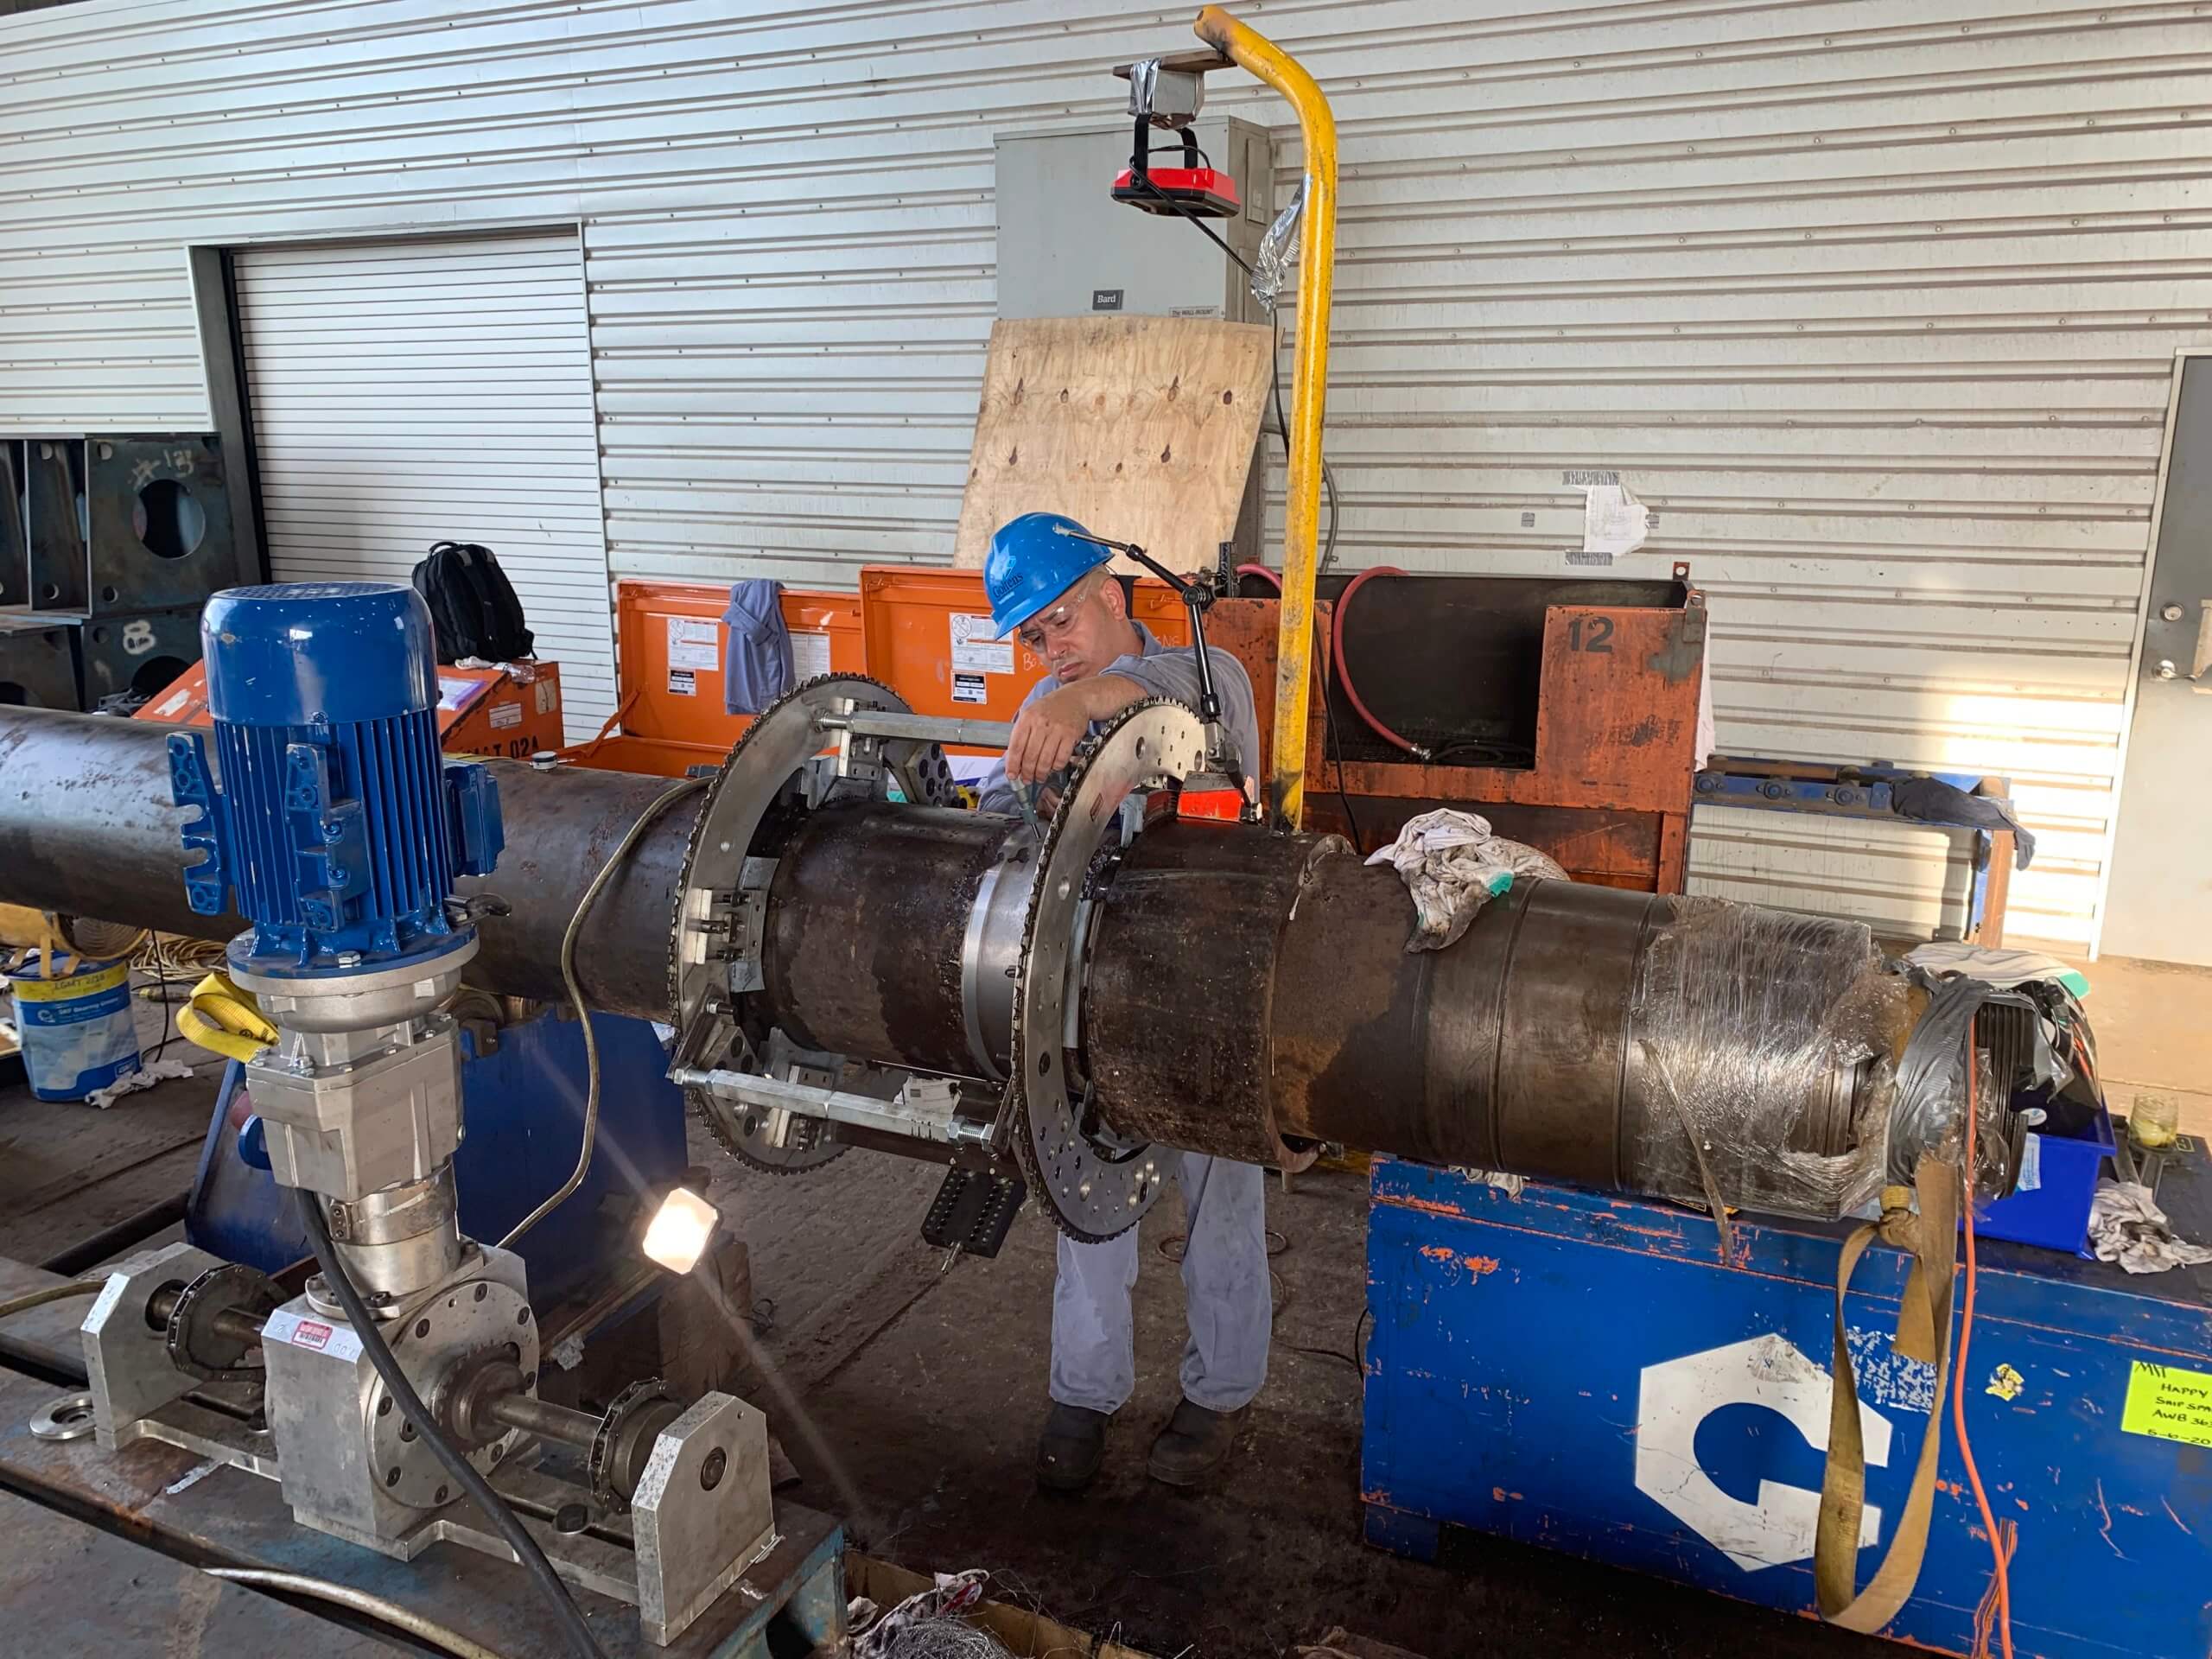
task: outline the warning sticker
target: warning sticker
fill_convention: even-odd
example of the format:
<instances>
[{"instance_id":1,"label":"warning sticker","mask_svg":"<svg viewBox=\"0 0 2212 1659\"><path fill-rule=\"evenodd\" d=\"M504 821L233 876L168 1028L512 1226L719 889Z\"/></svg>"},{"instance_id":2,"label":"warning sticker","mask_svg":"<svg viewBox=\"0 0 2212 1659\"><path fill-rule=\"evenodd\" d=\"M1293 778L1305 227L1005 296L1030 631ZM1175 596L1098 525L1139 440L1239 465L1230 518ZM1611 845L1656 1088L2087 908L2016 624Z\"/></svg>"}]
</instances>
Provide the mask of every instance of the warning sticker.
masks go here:
<instances>
[{"instance_id":1,"label":"warning sticker","mask_svg":"<svg viewBox=\"0 0 2212 1659\"><path fill-rule=\"evenodd\" d=\"M789 635L792 652L794 677L801 682L828 674L831 671L830 637L825 632L793 630Z\"/></svg>"},{"instance_id":2,"label":"warning sticker","mask_svg":"<svg viewBox=\"0 0 2212 1659\"><path fill-rule=\"evenodd\" d=\"M1012 641L995 641L993 637L996 631L989 616L953 613L949 618L952 668L957 671L988 674L1011 674L1014 671L1014 652Z\"/></svg>"},{"instance_id":3,"label":"warning sticker","mask_svg":"<svg viewBox=\"0 0 2212 1659\"><path fill-rule=\"evenodd\" d=\"M489 725L495 729L504 729L519 726L523 719L523 709L520 702L510 702L493 706L489 714Z\"/></svg>"},{"instance_id":4,"label":"warning sticker","mask_svg":"<svg viewBox=\"0 0 2212 1659\"><path fill-rule=\"evenodd\" d=\"M714 620L677 616L666 618L668 658L671 668L713 671L721 668L720 623Z\"/></svg>"},{"instance_id":5,"label":"warning sticker","mask_svg":"<svg viewBox=\"0 0 2212 1659\"><path fill-rule=\"evenodd\" d=\"M346 1360L359 1360L362 1351L359 1338L351 1327L308 1319L285 1308L270 1315L264 1326L264 1340L332 1354Z\"/></svg>"},{"instance_id":6,"label":"warning sticker","mask_svg":"<svg viewBox=\"0 0 2212 1659\"><path fill-rule=\"evenodd\" d=\"M2198 1446L2212 1447L2212 1374L2135 1361L2124 1406L2121 1427L2124 1432L2170 1440Z\"/></svg>"},{"instance_id":7,"label":"warning sticker","mask_svg":"<svg viewBox=\"0 0 2212 1659\"><path fill-rule=\"evenodd\" d=\"M956 702L978 704L987 703L988 700L988 683L984 675L957 672L952 676L952 696Z\"/></svg>"},{"instance_id":8,"label":"warning sticker","mask_svg":"<svg viewBox=\"0 0 2212 1659\"><path fill-rule=\"evenodd\" d=\"M672 695L689 696L696 695L695 674L688 669L671 668L668 677L668 692Z\"/></svg>"}]
</instances>

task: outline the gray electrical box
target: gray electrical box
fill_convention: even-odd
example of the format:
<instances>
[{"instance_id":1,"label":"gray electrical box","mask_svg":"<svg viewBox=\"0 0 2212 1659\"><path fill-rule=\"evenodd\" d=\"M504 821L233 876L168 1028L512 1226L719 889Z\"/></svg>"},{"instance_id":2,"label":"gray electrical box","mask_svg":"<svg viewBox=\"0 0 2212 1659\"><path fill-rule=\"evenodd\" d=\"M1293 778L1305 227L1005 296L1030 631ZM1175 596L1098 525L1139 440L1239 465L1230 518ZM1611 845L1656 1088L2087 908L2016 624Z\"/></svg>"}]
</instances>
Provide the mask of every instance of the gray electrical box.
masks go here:
<instances>
[{"instance_id":1,"label":"gray electrical box","mask_svg":"<svg viewBox=\"0 0 2212 1659\"><path fill-rule=\"evenodd\" d=\"M1153 214L1110 199L1113 179L1130 161L1134 123L1126 119L1091 130L1002 135L996 143L997 315L1009 319L1073 316L1093 313L1209 317L1264 324L1268 319L1250 294L1246 276L1194 224L1174 213ZM1273 141L1267 130L1232 118L1199 116L1192 130L1210 163L1234 177L1243 206L1236 216L1204 220L1246 261L1253 262L1273 212ZM1175 132L1152 130L1154 166L1181 165L1180 140Z\"/></svg>"}]
</instances>

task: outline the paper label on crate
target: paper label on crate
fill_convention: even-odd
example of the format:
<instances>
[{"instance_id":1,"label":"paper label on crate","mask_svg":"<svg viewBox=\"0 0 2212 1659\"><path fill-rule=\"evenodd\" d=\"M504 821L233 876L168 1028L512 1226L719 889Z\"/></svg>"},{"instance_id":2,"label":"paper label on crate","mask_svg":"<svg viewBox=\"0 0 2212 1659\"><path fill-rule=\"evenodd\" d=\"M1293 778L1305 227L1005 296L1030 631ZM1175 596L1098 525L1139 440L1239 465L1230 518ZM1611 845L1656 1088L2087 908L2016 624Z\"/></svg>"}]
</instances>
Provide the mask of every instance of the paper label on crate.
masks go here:
<instances>
[{"instance_id":1,"label":"paper label on crate","mask_svg":"<svg viewBox=\"0 0 2212 1659\"><path fill-rule=\"evenodd\" d=\"M534 684L537 712L540 715L550 714L558 708L559 699L557 682L550 678L540 678Z\"/></svg>"},{"instance_id":2,"label":"paper label on crate","mask_svg":"<svg viewBox=\"0 0 2212 1659\"><path fill-rule=\"evenodd\" d=\"M689 696L696 695L696 678L692 671L672 667L669 671L667 690L671 695Z\"/></svg>"},{"instance_id":3,"label":"paper label on crate","mask_svg":"<svg viewBox=\"0 0 2212 1659\"><path fill-rule=\"evenodd\" d=\"M1011 674L1014 671L1014 649L1012 641L996 641L993 637L996 631L989 616L953 613L949 618L952 668L957 671L990 674Z\"/></svg>"},{"instance_id":4,"label":"paper label on crate","mask_svg":"<svg viewBox=\"0 0 2212 1659\"><path fill-rule=\"evenodd\" d=\"M2014 1191L2019 1192L2039 1190L2041 1186L2040 1170L2042 1135L2031 1131L2024 1135L2018 1176Z\"/></svg>"},{"instance_id":5,"label":"paper label on crate","mask_svg":"<svg viewBox=\"0 0 2212 1659\"><path fill-rule=\"evenodd\" d=\"M2202 1447L2212 1447L2212 1374L2135 1361L2125 1401L2121 1426L2124 1432L2168 1440Z\"/></svg>"},{"instance_id":6,"label":"paper label on crate","mask_svg":"<svg viewBox=\"0 0 2212 1659\"><path fill-rule=\"evenodd\" d=\"M489 714L489 725L495 729L504 729L520 726L523 719L523 708L518 701L495 705Z\"/></svg>"},{"instance_id":7,"label":"paper label on crate","mask_svg":"<svg viewBox=\"0 0 2212 1659\"><path fill-rule=\"evenodd\" d=\"M264 1339L330 1354L347 1361L358 1361L363 1353L359 1337L351 1327L308 1318L289 1309L281 1309L269 1316L264 1326Z\"/></svg>"},{"instance_id":8,"label":"paper label on crate","mask_svg":"<svg viewBox=\"0 0 2212 1659\"><path fill-rule=\"evenodd\" d=\"M825 632L793 630L789 635L791 648L795 681L801 683L831 672L830 636Z\"/></svg>"},{"instance_id":9,"label":"paper label on crate","mask_svg":"<svg viewBox=\"0 0 2212 1659\"><path fill-rule=\"evenodd\" d=\"M463 708L485 689L486 683L467 678L440 677L438 682L440 692L439 709L448 712L458 711Z\"/></svg>"},{"instance_id":10,"label":"paper label on crate","mask_svg":"<svg viewBox=\"0 0 2212 1659\"><path fill-rule=\"evenodd\" d=\"M154 718L164 718L174 715L182 709L191 698L190 688L183 688L173 691L151 710Z\"/></svg>"},{"instance_id":11,"label":"paper label on crate","mask_svg":"<svg viewBox=\"0 0 2212 1659\"><path fill-rule=\"evenodd\" d=\"M954 702L961 703L984 704L988 701L988 682L984 675L957 672L952 677L952 696Z\"/></svg>"},{"instance_id":12,"label":"paper label on crate","mask_svg":"<svg viewBox=\"0 0 2212 1659\"><path fill-rule=\"evenodd\" d=\"M721 667L720 622L711 619L671 616L666 619L668 661L671 668L715 671Z\"/></svg>"}]
</instances>

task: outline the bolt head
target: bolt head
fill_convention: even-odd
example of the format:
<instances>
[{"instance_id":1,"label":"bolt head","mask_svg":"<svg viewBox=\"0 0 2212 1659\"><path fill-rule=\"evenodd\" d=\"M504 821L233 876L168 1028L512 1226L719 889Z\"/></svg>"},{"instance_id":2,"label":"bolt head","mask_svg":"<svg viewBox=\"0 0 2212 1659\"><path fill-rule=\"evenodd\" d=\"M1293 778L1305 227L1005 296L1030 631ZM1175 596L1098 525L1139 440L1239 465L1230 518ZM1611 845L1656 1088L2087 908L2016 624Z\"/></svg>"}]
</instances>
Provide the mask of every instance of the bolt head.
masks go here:
<instances>
[{"instance_id":1,"label":"bolt head","mask_svg":"<svg viewBox=\"0 0 2212 1659\"><path fill-rule=\"evenodd\" d=\"M2160 615L2163 620L2170 623L2182 620L2185 613L2182 606L2176 603L2169 603L2161 607Z\"/></svg>"}]
</instances>

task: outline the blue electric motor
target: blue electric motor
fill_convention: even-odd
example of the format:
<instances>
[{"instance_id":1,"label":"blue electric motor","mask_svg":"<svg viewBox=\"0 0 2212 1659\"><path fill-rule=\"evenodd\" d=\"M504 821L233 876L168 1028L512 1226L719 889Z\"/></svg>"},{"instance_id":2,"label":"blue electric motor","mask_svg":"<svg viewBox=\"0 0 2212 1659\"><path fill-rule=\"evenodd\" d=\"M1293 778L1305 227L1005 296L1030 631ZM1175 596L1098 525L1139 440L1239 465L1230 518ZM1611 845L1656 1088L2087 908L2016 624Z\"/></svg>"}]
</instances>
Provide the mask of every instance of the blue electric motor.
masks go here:
<instances>
[{"instance_id":1,"label":"blue electric motor","mask_svg":"<svg viewBox=\"0 0 2212 1659\"><path fill-rule=\"evenodd\" d=\"M454 878L490 873L504 844L495 783L482 765L443 760L435 718L438 692L429 612L412 587L390 582L344 582L245 587L219 593L207 605L200 625L220 788L211 779L202 734L179 733L168 739L175 803L201 810L182 830L187 850L205 855L184 872L194 911L219 915L231 892L254 930L232 945L234 959L259 975L289 976L368 971L441 955L465 943L474 931L448 914Z\"/></svg>"}]
</instances>

